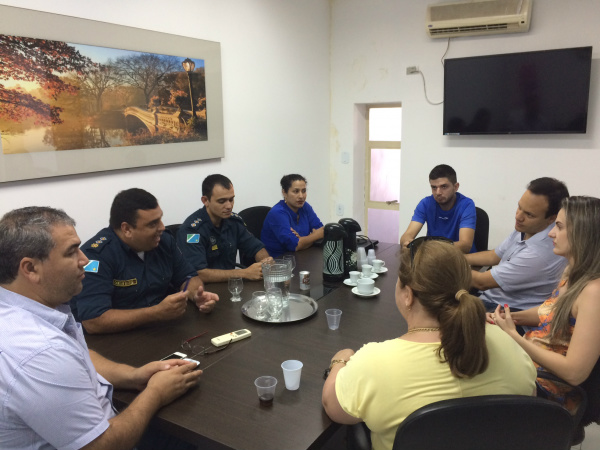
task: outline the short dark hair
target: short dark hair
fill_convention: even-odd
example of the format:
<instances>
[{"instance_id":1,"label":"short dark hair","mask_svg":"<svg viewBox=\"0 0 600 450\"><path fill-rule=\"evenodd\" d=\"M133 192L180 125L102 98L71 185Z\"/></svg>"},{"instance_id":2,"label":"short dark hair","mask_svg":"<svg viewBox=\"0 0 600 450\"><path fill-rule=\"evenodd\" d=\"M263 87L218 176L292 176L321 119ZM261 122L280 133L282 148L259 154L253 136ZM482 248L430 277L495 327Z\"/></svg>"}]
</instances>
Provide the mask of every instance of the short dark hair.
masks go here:
<instances>
[{"instance_id":1,"label":"short dark hair","mask_svg":"<svg viewBox=\"0 0 600 450\"><path fill-rule=\"evenodd\" d=\"M569 191L564 183L554 178L548 177L543 177L533 180L528 184L527 189L533 194L546 196L548 201L548 209L545 216L547 218L558 214L561 207L562 200L569 197Z\"/></svg>"},{"instance_id":2,"label":"short dark hair","mask_svg":"<svg viewBox=\"0 0 600 450\"><path fill-rule=\"evenodd\" d=\"M139 188L133 188L119 192L113 201L110 212L109 226L114 230L119 230L123 221L129 224L135 229L138 216L138 210L150 210L158 207L158 201L151 193Z\"/></svg>"},{"instance_id":3,"label":"short dark hair","mask_svg":"<svg viewBox=\"0 0 600 450\"><path fill-rule=\"evenodd\" d=\"M457 176L455 170L451 166L444 164L440 164L432 169L429 175L429 180L435 180L439 178L446 178L453 184L457 184Z\"/></svg>"},{"instance_id":4,"label":"short dark hair","mask_svg":"<svg viewBox=\"0 0 600 450\"><path fill-rule=\"evenodd\" d=\"M0 283L9 283L15 280L17 276L21 260L26 257L44 260L48 258L51 251L56 244L52 237L52 230L54 226L59 225L75 226L75 221L62 210L46 207L26 207L11 211L5 214L0 221Z\"/></svg>"},{"instance_id":5,"label":"short dark hair","mask_svg":"<svg viewBox=\"0 0 600 450\"><path fill-rule=\"evenodd\" d=\"M215 185L219 185L225 189L229 189L232 187L232 183L229 178L223 175L219 174L213 174L206 177L202 183L202 196L207 197L210 201Z\"/></svg>"},{"instance_id":6,"label":"short dark hair","mask_svg":"<svg viewBox=\"0 0 600 450\"><path fill-rule=\"evenodd\" d=\"M287 174L289 175L284 175L280 181L280 183L283 190L286 194L291 187L294 181L303 181L307 184L307 181L302 175L298 174Z\"/></svg>"}]
</instances>

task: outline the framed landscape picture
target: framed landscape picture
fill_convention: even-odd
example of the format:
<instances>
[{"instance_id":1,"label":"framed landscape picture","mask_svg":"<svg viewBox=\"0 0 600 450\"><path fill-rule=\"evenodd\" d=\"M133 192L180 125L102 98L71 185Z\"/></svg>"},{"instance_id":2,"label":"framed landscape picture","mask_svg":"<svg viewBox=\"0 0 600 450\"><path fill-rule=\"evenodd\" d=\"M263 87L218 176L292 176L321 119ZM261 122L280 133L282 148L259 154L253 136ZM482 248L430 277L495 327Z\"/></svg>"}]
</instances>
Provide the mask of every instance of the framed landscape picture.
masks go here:
<instances>
[{"instance_id":1,"label":"framed landscape picture","mask_svg":"<svg viewBox=\"0 0 600 450\"><path fill-rule=\"evenodd\" d=\"M0 182L192 161L222 157L224 153L220 47L218 43L93 21L11 7L0 6Z\"/></svg>"}]
</instances>

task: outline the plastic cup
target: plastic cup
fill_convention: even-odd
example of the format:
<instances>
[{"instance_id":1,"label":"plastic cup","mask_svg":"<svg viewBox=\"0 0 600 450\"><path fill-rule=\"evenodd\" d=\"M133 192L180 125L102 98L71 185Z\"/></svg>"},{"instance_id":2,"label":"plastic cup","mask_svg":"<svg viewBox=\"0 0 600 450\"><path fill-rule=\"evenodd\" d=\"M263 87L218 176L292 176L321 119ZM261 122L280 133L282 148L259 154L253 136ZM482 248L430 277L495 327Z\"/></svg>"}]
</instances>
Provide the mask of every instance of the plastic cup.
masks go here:
<instances>
[{"instance_id":1,"label":"plastic cup","mask_svg":"<svg viewBox=\"0 0 600 450\"><path fill-rule=\"evenodd\" d=\"M288 390L295 390L299 389L301 374L303 363L297 360L286 360L281 365L284 375L285 385Z\"/></svg>"},{"instance_id":2,"label":"plastic cup","mask_svg":"<svg viewBox=\"0 0 600 450\"><path fill-rule=\"evenodd\" d=\"M362 276L368 278L370 278L372 274L372 265L367 264L363 264L362 267Z\"/></svg>"},{"instance_id":3,"label":"plastic cup","mask_svg":"<svg viewBox=\"0 0 600 450\"><path fill-rule=\"evenodd\" d=\"M342 311L338 309L329 309L325 311L325 312L327 319L328 326L330 330L337 330L339 327Z\"/></svg>"},{"instance_id":4,"label":"plastic cup","mask_svg":"<svg viewBox=\"0 0 600 450\"><path fill-rule=\"evenodd\" d=\"M254 383L256 387L259 401L262 406L271 406L274 398L277 381L276 377L268 376L261 376L256 379Z\"/></svg>"}]
</instances>

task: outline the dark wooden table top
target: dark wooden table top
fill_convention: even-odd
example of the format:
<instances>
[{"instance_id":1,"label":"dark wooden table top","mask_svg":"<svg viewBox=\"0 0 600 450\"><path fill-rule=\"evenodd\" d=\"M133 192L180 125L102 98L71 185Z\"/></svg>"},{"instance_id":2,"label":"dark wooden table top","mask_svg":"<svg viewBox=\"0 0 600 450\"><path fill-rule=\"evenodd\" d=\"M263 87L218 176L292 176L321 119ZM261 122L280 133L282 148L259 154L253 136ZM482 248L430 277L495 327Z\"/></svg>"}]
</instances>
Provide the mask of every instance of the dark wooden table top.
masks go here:
<instances>
[{"instance_id":1,"label":"dark wooden table top","mask_svg":"<svg viewBox=\"0 0 600 450\"><path fill-rule=\"evenodd\" d=\"M334 353L343 348L359 349L364 343L389 339L402 335L406 330L406 324L395 306L394 295L398 266L398 245L382 243L377 248L377 257L385 260L389 271L375 280L375 286L381 289L380 295L370 298L361 298L351 293L351 288L341 283L324 285L322 279L322 251L316 248L296 253L297 264L290 291L307 294L299 289L298 272L305 269L311 272L311 297L318 301L318 310L313 316L298 322L279 324L262 323L248 318L240 312L241 306L251 298L252 292L263 289L263 283L245 281L241 303L231 303L226 283L208 284L206 289L220 294L220 301L212 314L202 314L190 303L184 317L177 320L122 333L86 337L89 346L112 360L138 366L179 351L182 340L207 331L199 340L208 347L213 337L246 327L253 333L250 338L234 343L221 352L197 357L204 372L198 386L158 412L154 424L187 441L210 448L253 449L318 449L337 429L321 407L322 375ZM260 406L253 381L260 375L272 375L278 379L274 403L269 407ZM280 364L286 359L297 359L303 362L300 390L286 391ZM324 313L327 308L338 308L343 311L340 328L334 332L328 329ZM135 398L136 392L116 390L114 396L117 405L127 405Z\"/></svg>"}]
</instances>

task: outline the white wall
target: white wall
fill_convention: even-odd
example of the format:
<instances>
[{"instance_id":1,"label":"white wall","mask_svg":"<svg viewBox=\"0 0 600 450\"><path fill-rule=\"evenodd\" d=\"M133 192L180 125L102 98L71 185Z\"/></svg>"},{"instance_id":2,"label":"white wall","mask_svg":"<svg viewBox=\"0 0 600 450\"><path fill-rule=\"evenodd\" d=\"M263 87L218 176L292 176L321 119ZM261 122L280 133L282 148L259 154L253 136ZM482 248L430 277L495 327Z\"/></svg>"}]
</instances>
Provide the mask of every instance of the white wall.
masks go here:
<instances>
[{"instance_id":1,"label":"white wall","mask_svg":"<svg viewBox=\"0 0 600 450\"><path fill-rule=\"evenodd\" d=\"M278 181L282 174L297 171L309 179L309 200L325 222L338 219L334 210L336 202L345 205L345 216L353 216L362 224L362 186L363 158L354 153L363 150L364 132L356 128L362 111L357 104L401 101L404 107L401 176L401 228L405 228L419 199L428 194L427 173L437 163L448 163L457 170L462 191L488 212L491 220L490 245L495 247L511 229L515 207L528 181L539 176L553 176L566 181L572 194L600 195L600 185L594 182L600 159L598 83L599 76L597 19L600 15L600 1L535 0L529 33L452 39L447 58L588 45L595 45L587 135L567 136L442 137L442 108L425 102L420 75L406 76L406 66L418 65L426 76L428 95L434 102L442 99L443 71L440 60L446 49L446 39L430 39L424 30L426 2L410 0L230 0L217 2L208 0L181 0L167 4L154 0L102 1L64 0L55 3L42 0L0 0L0 4L17 6L221 42L222 56L225 140L225 157L221 160L22 182L0 184L0 213L23 205L46 204L63 208L76 218L80 235L85 239L107 223L109 206L116 191L137 185L156 194L165 212L165 223L179 222L199 205L201 179L209 173L220 172L230 176L236 188L237 210L257 204L274 204L279 198ZM341 164L341 152L355 154L350 164Z\"/></svg>"},{"instance_id":2,"label":"white wall","mask_svg":"<svg viewBox=\"0 0 600 450\"><path fill-rule=\"evenodd\" d=\"M80 237L85 240L107 224L110 205L115 194L120 190L135 186L146 189L156 195L165 213L164 220L166 224L179 222L201 206L200 189L203 178L210 173L223 173L232 179L236 192L236 211L255 205L272 205L281 199L279 181L284 173L299 172L309 179L309 201L325 223L328 219L329 203L328 195L330 186L329 169L326 158L329 151L328 129L329 119L329 4L322 0L285 1L275 0L182 0L170 2L152 0L104 1L66 0L51 2L44 0L1 0L0 4L26 8L220 42L222 56L225 146L225 158L218 160L0 184L0 215L12 209L28 205L47 205L63 208L77 220Z\"/></svg>"},{"instance_id":3,"label":"white wall","mask_svg":"<svg viewBox=\"0 0 600 450\"><path fill-rule=\"evenodd\" d=\"M490 247L494 247L512 230L516 204L529 181L540 176L553 176L566 182L572 195L592 195L600 197L600 185L596 182L600 158L600 106L598 102L600 35L598 20L600 16L600 2L585 0L566 2L559 0L534 0L531 29L528 33L464 38L453 38L446 58L592 45L594 48L588 126L586 135L536 136L446 137L442 135L442 106L429 106L424 97L420 75L406 75L406 66L418 66L426 76L428 97L435 102L443 100L443 69L440 60L446 50L447 39L430 39L425 32L425 5L441 1L387 0L334 0L332 9L331 68L332 112L330 137L331 147L332 206L338 202L345 204L348 212L354 206L355 216L361 223L362 192L355 189L353 176L362 172L364 154L356 155L350 165L341 164L340 153L364 147L364 137L356 133L355 103L399 102L403 104L400 220L402 233L410 220L415 206L422 197L430 194L427 177L432 167L440 163L448 163L456 169L463 193L473 198L476 204L486 210L490 217Z\"/></svg>"}]
</instances>

